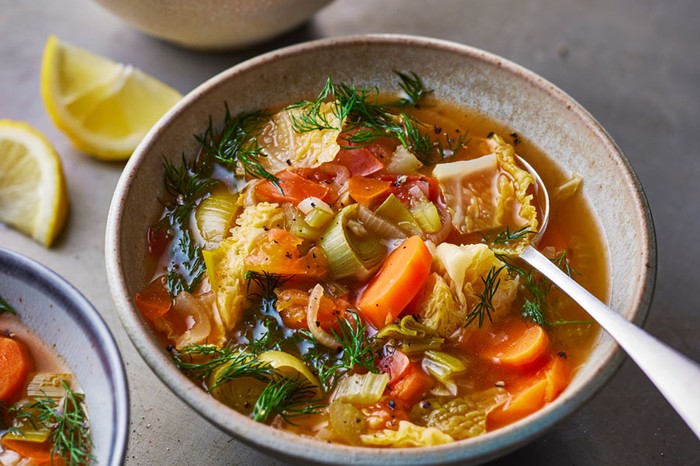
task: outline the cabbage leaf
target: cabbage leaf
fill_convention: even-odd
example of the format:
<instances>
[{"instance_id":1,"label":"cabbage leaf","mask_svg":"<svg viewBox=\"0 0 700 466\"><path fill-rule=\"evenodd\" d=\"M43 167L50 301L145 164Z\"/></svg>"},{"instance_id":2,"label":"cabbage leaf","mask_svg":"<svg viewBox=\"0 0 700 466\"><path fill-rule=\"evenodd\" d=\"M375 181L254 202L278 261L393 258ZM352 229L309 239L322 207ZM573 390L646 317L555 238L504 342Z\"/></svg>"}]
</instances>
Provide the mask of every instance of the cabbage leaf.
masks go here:
<instances>
[{"instance_id":1,"label":"cabbage leaf","mask_svg":"<svg viewBox=\"0 0 700 466\"><path fill-rule=\"evenodd\" d=\"M517 166L514 148L496 134L487 140L492 153L475 159L435 165L433 175L438 181L444 194L447 206L451 213L454 227L461 233L487 232L508 227L513 231L525 227L534 233L538 228L537 209L532 203L534 195L526 193L535 180L531 173Z\"/></svg>"},{"instance_id":2,"label":"cabbage leaf","mask_svg":"<svg viewBox=\"0 0 700 466\"><path fill-rule=\"evenodd\" d=\"M359 436L364 445L385 446L396 448L432 446L450 443L454 441L452 437L436 428L419 426L408 421L400 420L398 430L385 429L381 431L371 434L366 434Z\"/></svg>"},{"instance_id":3,"label":"cabbage leaf","mask_svg":"<svg viewBox=\"0 0 700 466\"><path fill-rule=\"evenodd\" d=\"M492 267L499 271L498 276L500 283L491 301L497 314L506 309L516 297L519 281L518 277L511 277L501 260L497 258L493 251L486 244L476 244L458 245L447 243L442 243L436 247L436 255L439 266L445 273L445 278L452 292L457 298L459 304L467 309L471 309L475 306L484 290L484 284L482 278L487 276Z\"/></svg>"},{"instance_id":4,"label":"cabbage leaf","mask_svg":"<svg viewBox=\"0 0 700 466\"><path fill-rule=\"evenodd\" d=\"M440 337L447 338L456 330L463 325L467 314L467 310L465 306L461 306L455 300L449 286L440 274L433 272L428 277L414 300L415 309L420 318L421 323L435 331Z\"/></svg>"},{"instance_id":5,"label":"cabbage leaf","mask_svg":"<svg viewBox=\"0 0 700 466\"><path fill-rule=\"evenodd\" d=\"M236 226L232 228L229 236L221 242L218 248L212 251L211 258L207 262L207 272L213 287L217 295L217 307L225 328L230 331L234 328L245 311L251 304L247 296L244 259L252 251L255 241L260 235L273 228L284 228L285 222L284 210L276 203L261 202L255 205L247 206L236 220Z\"/></svg>"},{"instance_id":6,"label":"cabbage leaf","mask_svg":"<svg viewBox=\"0 0 700 466\"><path fill-rule=\"evenodd\" d=\"M294 130L293 118L299 118L304 110L303 108L293 108L285 109L274 114L263 128L258 138L258 142L268 156L260 158L261 165L267 170L273 173L286 169L290 166L312 168L333 160L341 148L337 142L342 123L336 113L334 103L322 103L319 109L320 116L326 120L333 129L313 130L300 133Z\"/></svg>"}]
</instances>

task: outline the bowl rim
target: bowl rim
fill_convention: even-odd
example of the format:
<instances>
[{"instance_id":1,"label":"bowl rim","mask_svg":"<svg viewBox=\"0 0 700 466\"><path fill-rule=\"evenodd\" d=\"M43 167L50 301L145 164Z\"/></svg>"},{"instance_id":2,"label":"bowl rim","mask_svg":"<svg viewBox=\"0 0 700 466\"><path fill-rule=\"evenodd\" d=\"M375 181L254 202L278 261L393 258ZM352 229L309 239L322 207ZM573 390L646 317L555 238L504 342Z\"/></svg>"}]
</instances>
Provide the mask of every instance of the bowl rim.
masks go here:
<instances>
[{"instance_id":1,"label":"bowl rim","mask_svg":"<svg viewBox=\"0 0 700 466\"><path fill-rule=\"evenodd\" d=\"M59 274L37 261L14 251L0 247L0 268L5 269L12 266L17 273L12 274L23 281L32 283L54 302L71 305L62 306L74 321L78 322L84 331L90 334L101 343L101 347L104 354L101 359L106 366L113 389L112 396L115 416L109 446L109 455L105 464L111 466L119 466L124 462L128 441L130 411L128 383L124 364L115 339L105 321L89 300L74 286Z\"/></svg>"},{"instance_id":2,"label":"bowl rim","mask_svg":"<svg viewBox=\"0 0 700 466\"><path fill-rule=\"evenodd\" d=\"M581 406L604 386L621 365L625 355L616 343L597 369L575 394L565 398L561 397L539 411L536 417L531 416L485 435L444 445L415 449L381 449L324 443L262 425L214 400L177 370L151 336L151 332L136 310L128 294L119 252L121 248L119 231L127 192L139 165L170 121L196 103L200 96L238 74L280 58L311 53L318 50L340 46L398 45L437 49L495 66L532 85L556 99L588 127L610 154L616 158L630 177L638 210L643 216L646 267L642 272L642 285L632 322L642 325L648 314L653 296L657 263L656 240L651 212L641 184L628 159L599 122L573 98L541 76L507 59L475 47L440 39L404 34L362 34L319 39L274 50L237 64L208 79L190 92L160 119L141 142L128 162L117 185L109 212L106 230L106 263L111 293L118 314L129 336L143 358L166 386L203 417L227 433L248 444L276 456L302 458L310 462L321 461L342 464L351 461L355 464L406 464L411 461L422 464L463 461L480 462L506 454L539 436ZM266 441L268 436L276 441Z\"/></svg>"}]
</instances>

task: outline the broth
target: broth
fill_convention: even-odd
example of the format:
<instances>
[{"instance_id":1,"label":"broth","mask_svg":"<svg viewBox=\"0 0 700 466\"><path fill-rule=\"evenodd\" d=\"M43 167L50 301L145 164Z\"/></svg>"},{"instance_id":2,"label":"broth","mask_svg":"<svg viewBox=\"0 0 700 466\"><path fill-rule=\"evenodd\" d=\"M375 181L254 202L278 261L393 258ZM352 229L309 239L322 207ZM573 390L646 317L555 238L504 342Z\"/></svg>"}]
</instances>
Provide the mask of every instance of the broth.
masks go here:
<instances>
[{"instance_id":1,"label":"broth","mask_svg":"<svg viewBox=\"0 0 700 466\"><path fill-rule=\"evenodd\" d=\"M325 441L376 447L430 446L476 436L516 421L556 399L588 355L599 330L582 309L535 272L517 261L517 254L537 230L539 219L530 175L516 163L515 152L538 167L550 193L562 191L551 199L552 217L538 248L593 293L603 299L609 294L607 253L594 216L578 189L581 180L568 179L536 146L493 120L420 93L403 100L389 94L374 102L371 92L338 84L314 101L303 102L274 112L228 115L221 131L211 128L199 138L203 148L194 162L166 166L166 189L172 195L159 221L148 231L150 258L156 265L151 282L135 298L137 306L162 337L178 367L219 401L258 421ZM402 82L423 86L415 75L400 75Z\"/></svg>"}]
</instances>

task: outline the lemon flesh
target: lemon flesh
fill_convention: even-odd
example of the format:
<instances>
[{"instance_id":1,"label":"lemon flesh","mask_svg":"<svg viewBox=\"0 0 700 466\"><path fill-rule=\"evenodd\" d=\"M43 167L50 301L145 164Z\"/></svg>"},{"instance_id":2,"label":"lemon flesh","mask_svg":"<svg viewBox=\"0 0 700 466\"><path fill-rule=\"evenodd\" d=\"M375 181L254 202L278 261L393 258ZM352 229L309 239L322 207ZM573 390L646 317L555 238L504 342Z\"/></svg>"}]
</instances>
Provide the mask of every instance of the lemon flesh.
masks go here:
<instances>
[{"instance_id":1,"label":"lemon flesh","mask_svg":"<svg viewBox=\"0 0 700 466\"><path fill-rule=\"evenodd\" d=\"M60 158L48 140L38 131L25 123L8 120L0 120L0 221L14 227L47 247L51 245L63 227L68 209L68 201Z\"/></svg>"},{"instance_id":2,"label":"lemon flesh","mask_svg":"<svg viewBox=\"0 0 700 466\"><path fill-rule=\"evenodd\" d=\"M182 96L179 92L163 83L131 66L115 62L82 49L62 42L54 36L50 36L45 46L41 70L41 95L48 113L56 126L64 132L78 149L88 154L104 160L122 160L127 159L147 132Z\"/></svg>"}]
</instances>

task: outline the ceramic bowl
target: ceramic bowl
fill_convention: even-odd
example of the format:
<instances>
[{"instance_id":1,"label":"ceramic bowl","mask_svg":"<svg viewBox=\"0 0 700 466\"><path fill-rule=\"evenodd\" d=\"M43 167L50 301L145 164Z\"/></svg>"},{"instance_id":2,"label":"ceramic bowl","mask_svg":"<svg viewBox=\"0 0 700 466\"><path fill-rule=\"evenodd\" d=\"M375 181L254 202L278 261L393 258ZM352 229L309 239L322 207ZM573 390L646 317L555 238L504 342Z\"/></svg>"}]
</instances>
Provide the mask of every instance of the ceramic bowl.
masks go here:
<instances>
[{"instance_id":1,"label":"ceramic bowl","mask_svg":"<svg viewBox=\"0 0 700 466\"><path fill-rule=\"evenodd\" d=\"M77 290L60 276L37 262L0 247L0 294L16 311L21 325L38 337L59 355L75 375L86 397L94 446L93 453L100 466L118 466L123 463L127 445L129 421L129 402L127 382L124 366L116 343L106 324L91 303Z\"/></svg>"},{"instance_id":2,"label":"ceramic bowl","mask_svg":"<svg viewBox=\"0 0 700 466\"><path fill-rule=\"evenodd\" d=\"M197 0L95 0L101 6L143 32L153 36L188 48L209 50L238 48L254 44L289 31L302 23L333 0Z\"/></svg>"},{"instance_id":3,"label":"ceramic bowl","mask_svg":"<svg viewBox=\"0 0 700 466\"><path fill-rule=\"evenodd\" d=\"M315 96L330 73L337 82L349 82L388 89L396 87L393 70L414 70L440 99L472 108L501 122L534 143L565 173L576 172L584 178L583 195L597 218L608 247L612 289L608 302L628 319L641 324L649 308L655 277L655 240L649 209L640 185L628 161L598 122L568 95L539 76L511 62L487 52L459 44L412 36L370 35L319 40L268 53L231 68L196 88L156 124L131 157L117 186L107 225L106 257L112 295L125 328L145 360L165 384L205 418L240 440L275 455L310 462L398 465L459 462L463 464L478 463L506 453L535 438L588 400L617 369L622 355L608 334L601 333L589 358L560 397L540 411L516 423L477 438L432 448L384 450L326 444L274 430L224 407L181 374L169 358L166 350L132 303L134 295L145 285L148 278L145 262L147 227L156 221L162 208L158 199L163 195L163 188L152 180L163 179L163 156L174 161L183 154L195 155L197 143L192 135L203 133L211 114L214 122L223 120L225 101L232 113L279 106Z\"/></svg>"}]
</instances>

